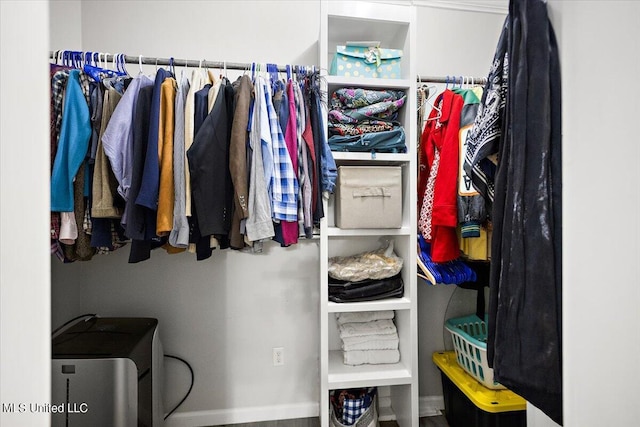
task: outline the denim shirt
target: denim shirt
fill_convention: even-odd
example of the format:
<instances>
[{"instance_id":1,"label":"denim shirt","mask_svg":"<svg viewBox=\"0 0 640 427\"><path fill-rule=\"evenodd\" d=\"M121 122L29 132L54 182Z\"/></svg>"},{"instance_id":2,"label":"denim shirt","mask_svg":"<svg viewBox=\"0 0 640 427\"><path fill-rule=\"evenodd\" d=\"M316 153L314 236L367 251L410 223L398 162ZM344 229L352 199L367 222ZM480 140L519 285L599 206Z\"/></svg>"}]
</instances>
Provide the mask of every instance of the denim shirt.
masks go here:
<instances>
[{"instance_id":1,"label":"denim shirt","mask_svg":"<svg viewBox=\"0 0 640 427\"><path fill-rule=\"evenodd\" d=\"M327 125L325 119L326 115L322 111L323 107L319 99L316 95L314 98L319 117L320 117L321 141L320 139L321 147L321 187L324 192L332 193L335 191L335 187L337 175L337 168L331 151L328 144L326 133Z\"/></svg>"}]
</instances>

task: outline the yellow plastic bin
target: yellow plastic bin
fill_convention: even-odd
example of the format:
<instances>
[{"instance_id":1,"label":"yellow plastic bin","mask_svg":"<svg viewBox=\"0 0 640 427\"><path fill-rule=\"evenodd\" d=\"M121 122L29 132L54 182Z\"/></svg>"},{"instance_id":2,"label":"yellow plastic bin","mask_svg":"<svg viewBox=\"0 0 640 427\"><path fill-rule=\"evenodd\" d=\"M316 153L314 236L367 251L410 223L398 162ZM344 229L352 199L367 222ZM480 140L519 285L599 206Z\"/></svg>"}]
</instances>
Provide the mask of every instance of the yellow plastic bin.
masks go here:
<instances>
[{"instance_id":1,"label":"yellow plastic bin","mask_svg":"<svg viewBox=\"0 0 640 427\"><path fill-rule=\"evenodd\" d=\"M445 416L450 427L526 427L526 401L521 397L508 389L490 389L484 386L460 367L457 361L455 352L437 352L433 354L432 359L441 372L445 410Z\"/></svg>"}]
</instances>

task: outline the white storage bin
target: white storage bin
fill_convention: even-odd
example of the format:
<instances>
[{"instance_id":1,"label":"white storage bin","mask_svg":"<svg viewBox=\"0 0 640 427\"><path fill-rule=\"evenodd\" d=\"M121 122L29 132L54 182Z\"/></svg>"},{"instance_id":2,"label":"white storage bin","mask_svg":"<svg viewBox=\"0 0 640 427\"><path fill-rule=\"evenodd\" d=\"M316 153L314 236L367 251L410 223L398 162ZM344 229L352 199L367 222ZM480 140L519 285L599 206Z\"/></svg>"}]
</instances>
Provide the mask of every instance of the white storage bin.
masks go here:
<instances>
[{"instance_id":1,"label":"white storage bin","mask_svg":"<svg viewBox=\"0 0 640 427\"><path fill-rule=\"evenodd\" d=\"M340 228L351 229L374 228L400 228L402 224L402 172L400 166L339 166L338 174L335 204L335 225Z\"/></svg>"}]
</instances>

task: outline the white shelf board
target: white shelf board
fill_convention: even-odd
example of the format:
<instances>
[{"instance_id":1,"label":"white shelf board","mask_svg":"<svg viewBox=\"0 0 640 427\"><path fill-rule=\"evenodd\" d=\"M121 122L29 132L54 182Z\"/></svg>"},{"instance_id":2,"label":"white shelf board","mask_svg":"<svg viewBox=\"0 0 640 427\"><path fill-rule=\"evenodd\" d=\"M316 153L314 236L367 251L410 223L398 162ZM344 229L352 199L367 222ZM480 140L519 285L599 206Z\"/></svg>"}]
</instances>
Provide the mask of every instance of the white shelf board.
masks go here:
<instances>
[{"instance_id":1,"label":"white shelf board","mask_svg":"<svg viewBox=\"0 0 640 427\"><path fill-rule=\"evenodd\" d=\"M407 310L411 308L411 298L403 297L401 298L391 298L373 301L346 303L342 303L328 302L328 313L347 312L376 311L383 310Z\"/></svg>"},{"instance_id":2,"label":"white shelf board","mask_svg":"<svg viewBox=\"0 0 640 427\"><path fill-rule=\"evenodd\" d=\"M326 75L325 78L331 92L334 87L349 87L372 88L380 88L393 89L406 90L411 89L412 81L408 79L394 79L374 78L352 77L330 75Z\"/></svg>"},{"instance_id":3,"label":"white shelf board","mask_svg":"<svg viewBox=\"0 0 640 427\"><path fill-rule=\"evenodd\" d=\"M345 365L343 362L343 355L341 350L329 351L328 380L328 389L347 388L409 384L412 382L411 372L404 364L401 357L400 363L394 364L365 365L355 366Z\"/></svg>"},{"instance_id":4,"label":"white shelf board","mask_svg":"<svg viewBox=\"0 0 640 427\"><path fill-rule=\"evenodd\" d=\"M369 152L354 152L332 151L332 157L337 161L355 161L378 162L398 162L402 163L411 161L412 154L408 153L375 153L375 157Z\"/></svg>"},{"instance_id":5,"label":"white shelf board","mask_svg":"<svg viewBox=\"0 0 640 427\"><path fill-rule=\"evenodd\" d=\"M410 235L413 229L413 228L408 226L404 226L400 228L371 229L343 229L336 227L327 227L327 236L357 236L355 237L364 236L385 236Z\"/></svg>"},{"instance_id":6,"label":"white shelf board","mask_svg":"<svg viewBox=\"0 0 640 427\"><path fill-rule=\"evenodd\" d=\"M385 21L400 24L408 24L412 22L410 5L396 5L373 2L351 1L328 1L328 19L340 18L344 18L352 20Z\"/></svg>"}]
</instances>

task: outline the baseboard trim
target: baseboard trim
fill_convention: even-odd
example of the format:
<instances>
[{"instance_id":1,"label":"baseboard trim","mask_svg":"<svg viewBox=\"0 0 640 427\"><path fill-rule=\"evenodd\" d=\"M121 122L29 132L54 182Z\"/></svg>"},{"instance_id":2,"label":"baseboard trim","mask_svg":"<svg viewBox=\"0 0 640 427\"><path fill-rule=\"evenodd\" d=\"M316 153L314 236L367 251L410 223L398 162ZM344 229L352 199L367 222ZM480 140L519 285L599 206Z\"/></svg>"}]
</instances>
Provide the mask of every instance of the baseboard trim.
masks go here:
<instances>
[{"instance_id":1,"label":"baseboard trim","mask_svg":"<svg viewBox=\"0 0 640 427\"><path fill-rule=\"evenodd\" d=\"M215 410L182 412L175 413L165 421L165 427L194 427L213 426L270 421L315 417L319 417L319 404L314 402L292 404ZM419 417L442 415L444 408L444 401L443 396L421 396L419 400Z\"/></svg>"},{"instance_id":2,"label":"baseboard trim","mask_svg":"<svg viewBox=\"0 0 640 427\"><path fill-rule=\"evenodd\" d=\"M315 402L292 404L239 408L215 410L184 412L178 412L171 415L165 422L165 427L193 427L212 426L245 423L302 418L319 417L319 404Z\"/></svg>"},{"instance_id":3,"label":"baseboard trim","mask_svg":"<svg viewBox=\"0 0 640 427\"><path fill-rule=\"evenodd\" d=\"M432 416L441 415L444 408L444 400L443 396L439 396L423 396L419 397L419 417Z\"/></svg>"}]
</instances>

